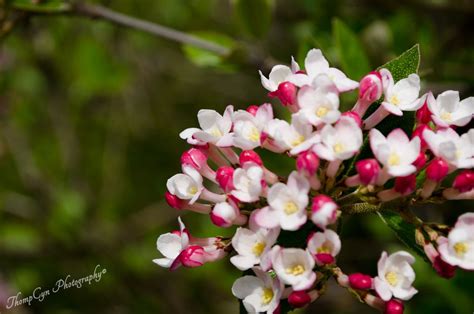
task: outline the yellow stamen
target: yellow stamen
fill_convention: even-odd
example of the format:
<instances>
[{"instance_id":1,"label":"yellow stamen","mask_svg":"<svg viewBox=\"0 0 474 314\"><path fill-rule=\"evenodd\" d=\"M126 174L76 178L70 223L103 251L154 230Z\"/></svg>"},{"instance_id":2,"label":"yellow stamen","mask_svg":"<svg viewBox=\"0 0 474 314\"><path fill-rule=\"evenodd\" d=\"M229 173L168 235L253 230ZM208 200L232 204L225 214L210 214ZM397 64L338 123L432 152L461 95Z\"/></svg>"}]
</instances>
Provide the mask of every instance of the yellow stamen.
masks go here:
<instances>
[{"instance_id":1,"label":"yellow stamen","mask_svg":"<svg viewBox=\"0 0 474 314\"><path fill-rule=\"evenodd\" d=\"M220 129L216 127L214 127L208 132L213 136L218 137L222 137L223 134L222 133Z\"/></svg>"},{"instance_id":2,"label":"yellow stamen","mask_svg":"<svg viewBox=\"0 0 474 314\"><path fill-rule=\"evenodd\" d=\"M272 289L268 288L264 288L263 291L261 299L262 304L265 305L269 304L273 298L274 294Z\"/></svg>"},{"instance_id":3,"label":"yellow stamen","mask_svg":"<svg viewBox=\"0 0 474 314\"><path fill-rule=\"evenodd\" d=\"M319 107L316 111L316 115L321 118L322 117L326 116L329 110L328 108L324 107Z\"/></svg>"},{"instance_id":4,"label":"yellow stamen","mask_svg":"<svg viewBox=\"0 0 474 314\"><path fill-rule=\"evenodd\" d=\"M265 242L259 242L255 243L252 249L252 252L255 256L260 257L263 252L265 248L266 244Z\"/></svg>"},{"instance_id":5,"label":"yellow stamen","mask_svg":"<svg viewBox=\"0 0 474 314\"><path fill-rule=\"evenodd\" d=\"M296 276L300 275L304 273L305 269L303 265L302 265L299 264L292 267L287 268L286 271L287 274L291 274L295 276Z\"/></svg>"},{"instance_id":6,"label":"yellow stamen","mask_svg":"<svg viewBox=\"0 0 474 314\"><path fill-rule=\"evenodd\" d=\"M390 271L385 274L385 278L387 281L391 286L395 286L398 282L398 276L396 272Z\"/></svg>"},{"instance_id":7,"label":"yellow stamen","mask_svg":"<svg viewBox=\"0 0 474 314\"><path fill-rule=\"evenodd\" d=\"M397 95L394 95L390 97L389 102L394 105L397 106L400 104L400 100L398 99Z\"/></svg>"},{"instance_id":8,"label":"yellow stamen","mask_svg":"<svg viewBox=\"0 0 474 314\"><path fill-rule=\"evenodd\" d=\"M298 211L298 207L297 206L293 201L290 201L286 203L284 207L284 212L288 215L294 214L294 213Z\"/></svg>"},{"instance_id":9,"label":"yellow stamen","mask_svg":"<svg viewBox=\"0 0 474 314\"><path fill-rule=\"evenodd\" d=\"M453 247L455 251L458 256L462 256L467 252L468 248L466 244L466 243L461 242L457 242Z\"/></svg>"},{"instance_id":10,"label":"yellow stamen","mask_svg":"<svg viewBox=\"0 0 474 314\"><path fill-rule=\"evenodd\" d=\"M252 127L248 135L248 139L253 142L259 142L260 140L260 134L259 130L255 127Z\"/></svg>"},{"instance_id":11,"label":"yellow stamen","mask_svg":"<svg viewBox=\"0 0 474 314\"><path fill-rule=\"evenodd\" d=\"M298 146L300 144L304 142L305 138L301 135L298 136L298 137L294 139L291 143L292 147Z\"/></svg>"},{"instance_id":12,"label":"yellow stamen","mask_svg":"<svg viewBox=\"0 0 474 314\"><path fill-rule=\"evenodd\" d=\"M198 191L197 187L196 186L192 186L188 188L188 194L192 196L196 194Z\"/></svg>"},{"instance_id":13,"label":"yellow stamen","mask_svg":"<svg viewBox=\"0 0 474 314\"><path fill-rule=\"evenodd\" d=\"M345 150L345 146L343 144L339 143L338 143L334 145L333 144L333 149L335 153L341 153Z\"/></svg>"},{"instance_id":14,"label":"yellow stamen","mask_svg":"<svg viewBox=\"0 0 474 314\"><path fill-rule=\"evenodd\" d=\"M322 246L317 249L317 252L318 254L323 253L330 253L330 248L325 245Z\"/></svg>"},{"instance_id":15,"label":"yellow stamen","mask_svg":"<svg viewBox=\"0 0 474 314\"><path fill-rule=\"evenodd\" d=\"M398 154L394 153L393 153L389 156L388 163L391 166L396 166L400 164L400 158Z\"/></svg>"},{"instance_id":16,"label":"yellow stamen","mask_svg":"<svg viewBox=\"0 0 474 314\"><path fill-rule=\"evenodd\" d=\"M452 120L452 116L451 113L447 112L445 112L441 114L441 119L445 121L450 122Z\"/></svg>"}]
</instances>

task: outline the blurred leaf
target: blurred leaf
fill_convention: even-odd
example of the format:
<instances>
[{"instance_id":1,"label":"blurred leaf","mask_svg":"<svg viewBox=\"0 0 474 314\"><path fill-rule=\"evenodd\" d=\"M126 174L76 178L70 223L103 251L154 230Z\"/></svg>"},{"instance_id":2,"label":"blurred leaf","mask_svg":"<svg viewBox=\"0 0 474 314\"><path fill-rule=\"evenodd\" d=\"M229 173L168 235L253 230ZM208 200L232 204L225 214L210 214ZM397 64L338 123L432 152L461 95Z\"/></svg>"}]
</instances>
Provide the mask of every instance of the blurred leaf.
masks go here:
<instances>
[{"instance_id":1,"label":"blurred leaf","mask_svg":"<svg viewBox=\"0 0 474 314\"><path fill-rule=\"evenodd\" d=\"M11 224L7 225L3 225L0 229L0 247L4 250L12 251L17 252L34 252L40 249L40 238L37 231L32 227L27 225L15 224Z\"/></svg>"},{"instance_id":2,"label":"blurred leaf","mask_svg":"<svg viewBox=\"0 0 474 314\"><path fill-rule=\"evenodd\" d=\"M245 31L253 36L258 38L262 38L266 36L270 27L271 21L272 11L274 3L274 0L235 0L234 2L235 12L240 23Z\"/></svg>"},{"instance_id":3,"label":"blurred leaf","mask_svg":"<svg viewBox=\"0 0 474 314\"><path fill-rule=\"evenodd\" d=\"M198 66L207 67L214 67L225 70L232 70L233 66L225 62L227 57L221 56L217 54L204 49L199 48L191 45L183 45L183 49L185 54L189 60ZM229 37L225 35L213 32L196 32L192 34L204 39L210 41L228 48L232 50L236 45L234 40Z\"/></svg>"},{"instance_id":4,"label":"blurred leaf","mask_svg":"<svg viewBox=\"0 0 474 314\"><path fill-rule=\"evenodd\" d=\"M338 55L342 70L351 78L358 80L360 79L371 70L368 58L364 50L358 37L345 23L338 19L333 19L333 38Z\"/></svg>"},{"instance_id":5,"label":"blurred leaf","mask_svg":"<svg viewBox=\"0 0 474 314\"><path fill-rule=\"evenodd\" d=\"M399 214L395 212L386 210L377 213L384 223L388 226L395 232L397 236L403 243L414 251L428 263L431 263L426 256L423 249L416 243L415 236L415 229L414 225L405 222Z\"/></svg>"},{"instance_id":6,"label":"blurred leaf","mask_svg":"<svg viewBox=\"0 0 474 314\"><path fill-rule=\"evenodd\" d=\"M61 0L47 0L43 1L23 0L11 0L9 4L16 9L35 12L49 13L53 13L64 12L70 10L71 6L68 2Z\"/></svg>"}]
</instances>

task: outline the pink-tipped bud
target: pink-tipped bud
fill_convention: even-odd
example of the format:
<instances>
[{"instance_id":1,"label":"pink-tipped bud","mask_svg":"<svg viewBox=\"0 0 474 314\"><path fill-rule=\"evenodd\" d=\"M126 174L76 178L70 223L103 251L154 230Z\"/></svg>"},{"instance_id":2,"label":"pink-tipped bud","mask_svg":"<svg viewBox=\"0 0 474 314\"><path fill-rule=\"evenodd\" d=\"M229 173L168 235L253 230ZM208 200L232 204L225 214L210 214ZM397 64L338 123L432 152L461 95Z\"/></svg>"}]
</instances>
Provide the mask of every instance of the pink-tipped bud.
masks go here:
<instances>
[{"instance_id":1,"label":"pink-tipped bud","mask_svg":"<svg viewBox=\"0 0 474 314\"><path fill-rule=\"evenodd\" d=\"M337 211L338 207L336 203L329 197L325 195L321 194L313 198L311 219L315 225L322 229L325 229L327 225L335 223L337 219Z\"/></svg>"},{"instance_id":2,"label":"pink-tipped bud","mask_svg":"<svg viewBox=\"0 0 474 314\"><path fill-rule=\"evenodd\" d=\"M436 158L431 161L429 165L427 166L426 171L427 178L433 181L438 182L442 181L446 176L447 175L449 170L449 166L447 162L444 159L440 158Z\"/></svg>"},{"instance_id":3,"label":"pink-tipped bud","mask_svg":"<svg viewBox=\"0 0 474 314\"><path fill-rule=\"evenodd\" d=\"M226 227L231 227L239 214L238 210L228 203L224 202L215 205L212 210L210 214L210 218L214 225L221 227L228 228Z\"/></svg>"},{"instance_id":4,"label":"pink-tipped bud","mask_svg":"<svg viewBox=\"0 0 474 314\"><path fill-rule=\"evenodd\" d=\"M343 118L344 117L348 117L354 120L359 127L362 127L362 120L360 116L356 112L352 111L349 111L342 113Z\"/></svg>"},{"instance_id":5,"label":"pink-tipped bud","mask_svg":"<svg viewBox=\"0 0 474 314\"><path fill-rule=\"evenodd\" d=\"M364 101L370 103L377 101L382 95L383 89L381 76L379 72L372 72L362 78L359 84L359 99Z\"/></svg>"},{"instance_id":6,"label":"pink-tipped bud","mask_svg":"<svg viewBox=\"0 0 474 314\"><path fill-rule=\"evenodd\" d=\"M293 291L288 297L288 302L292 307L297 308L301 308L307 305L311 302L311 296L305 291Z\"/></svg>"},{"instance_id":7,"label":"pink-tipped bud","mask_svg":"<svg viewBox=\"0 0 474 314\"><path fill-rule=\"evenodd\" d=\"M421 151L417 158L413 163L413 165L418 169L416 170L420 170L425 166L427 159L426 154L422 151Z\"/></svg>"},{"instance_id":8,"label":"pink-tipped bud","mask_svg":"<svg viewBox=\"0 0 474 314\"><path fill-rule=\"evenodd\" d=\"M283 82L281 83L280 83L277 90L268 94L271 97L275 98L275 97L279 99L284 106L292 105L296 103L296 101L297 87L293 84L289 82Z\"/></svg>"},{"instance_id":9,"label":"pink-tipped bud","mask_svg":"<svg viewBox=\"0 0 474 314\"><path fill-rule=\"evenodd\" d=\"M167 191L166 193L165 191L165 197L166 201L170 207L177 209L182 209L185 204L185 201L181 199Z\"/></svg>"},{"instance_id":10,"label":"pink-tipped bud","mask_svg":"<svg viewBox=\"0 0 474 314\"><path fill-rule=\"evenodd\" d=\"M216 180L221 188L226 192L228 192L234 189L233 180L233 178L234 168L233 168L229 166L223 166L219 168L218 168L216 172Z\"/></svg>"},{"instance_id":11,"label":"pink-tipped bud","mask_svg":"<svg viewBox=\"0 0 474 314\"><path fill-rule=\"evenodd\" d=\"M438 255L439 256L436 256L432 264L434 269L438 274L440 276L447 279L454 278L455 274L457 268L454 266L447 263Z\"/></svg>"},{"instance_id":12,"label":"pink-tipped bud","mask_svg":"<svg viewBox=\"0 0 474 314\"><path fill-rule=\"evenodd\" d=\"M263 165L262 159L260 157L255 151L251 150L246 150L242 151L239 157L239 162L242 167L245 163L251 162L261 166Z\"/></svg>"},{"instance_id":13,"label":"pink-tipped bud","mask_svg":"<svg viewBox=\"0 0 474 314\"><path fill-rule=\"evenodd\" d=\"M396 177L395 180L394 190L399 193L403 195L407 195L412 193L416 188L416 176L413 174L408 176L402 177Z\"/></svg>"},{"instance_id":14,"label":"pink-tipped bud","mask_svg":"<svg viewBox=\"0 0 474 314\"><path fill-rule=\"evenodd\" d=\"M378 178L380 171L380 167L376 159L364 159L366 160L361 160L356 163L356 169L359 175L359 178L362 184L366 185L375 184Z\"/></svg>"},{"instance_id":15,"label":"pink-tipped bud","mask_svg":"<svg viewBox=\"0 0 474 314\"><path fill-rule=\"evenodd\" d=\"M460 192L467 192L473 189L474 189L474 171L470 170L464 170L455 177L453 184L453 188L457 189Z\"/></svg>"},{"instance_id":16,"label":"pink-tipped bud","mask_svg":"<svg viewBox=\"0 0 474 314\"><path fill-rule=\"evenodd\" d=\"M314 152L310 151L306 151L299 154L296 161L296 166L299 171L306 171L307 175L313 176L316 172L319 166L320 161L319 158Z\"/></svg>"},{"instance_id":17,"label":"pink-tipped bud","mask_svg":"<svg viewBox=\"0 0 474 314\"><path fill-rule=\"evenodd\" d=\"M398 300L394 299L392 299L387 302L386 301L385 310L384 314L403 314L404 310L404 306L402 302Z\"/></svg>"},{"instance_id":18,"label":"pink-tipped bud","mask_svg":"<svg viewBox=\"0 0 474 314\"><path fill-rule=\"evenodd\" d=\"M200 246L194 245L190 245L192 246L189 246L179 254L180 261L183 265L183 266L192 268L201 266L205 263L206 259L204 248Z\"/></svg>"},{"instance_id":19,"label":"pink-tipped bud","mask_svg":"<svg viewBox=\"0 0 474 314\"><path fill-rule=\"evenodd\" d=\"M370 276L360 273L355 273L350 275L349 276L349 282L351 287L355 289L366 290L371 289L372 287L372 279Z\"/></svg>"},{"instance_id":20,"label":"pink-tipped bud","mask_svg":"<svg viewBox=\"0 0 474 314\"><path fill-rule=\"evenodd\" d=\"M256 116L256 114L259 108L257 105L251 105L245 110L254 116Z\"/></svg>"},{"instance_id":21,"label":"pink-tipped bud","mask_svg":"<svg viewBox=\"0 0 474 314\"><path fill-rule=\"evenodd\" d=\"M425 102L421 108L416 111L416 118L417 122L425 125L431 122L431 115L432 115L427 105L427 104L426 100Z\"/></svg>"},{"instance_id":22,"label":"pink-tipped bud","mask_svg":"<svg viewBox=\"0 0 474 314\"><path fill-rule=\"evenodd\" d=\"M182 165L188 165L198 170L206 166L207 164L207 156L200 150L195 148L191 148L183 153L181 156L180 160Z\"/></svg>"},{"instance_id":23,"label":"pink-tipped bud","mask_svg":"<svg viewBox=\"0 0 474 314\"><path fill-rule=\"evenodd\" d=\"M417 137L421 138L420 139L421 149L423 150L427 148L427 144L423 136L423 132L426 130L431 130L428 125L424 124L420 124L413 132L412 134L412 138Z\"/></svg>"},{"instance_id":24,"label":"pink-tipped bud","mask_svg":"<svg viewBox=\"0 0 474 314\"><path fill-rule=\"evenodd\" d=\"M327 253L318 253L314 255L315 261L316 261L318 265L322 266L323 265L329 265L334 263L335 261L335 259L331 254Z\"/></svg>"}]
</instances>

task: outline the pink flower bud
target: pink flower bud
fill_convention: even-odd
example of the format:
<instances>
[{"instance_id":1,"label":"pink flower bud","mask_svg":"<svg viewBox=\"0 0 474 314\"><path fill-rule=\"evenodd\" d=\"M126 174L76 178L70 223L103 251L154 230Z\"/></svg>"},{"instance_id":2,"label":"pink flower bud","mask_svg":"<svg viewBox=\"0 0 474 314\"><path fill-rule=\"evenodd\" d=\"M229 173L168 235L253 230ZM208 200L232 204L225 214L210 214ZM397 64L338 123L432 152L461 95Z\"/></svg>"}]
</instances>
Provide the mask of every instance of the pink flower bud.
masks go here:
<instances>
[{"instance_id":1,"label":"pink flower bud","mask_svg":"<svg viewBox=\"0 0 474 314\"><path fill-rule=\"evenodd\" d=\"M382 80L381 76L379 72L371 72L362 78L359 84L359 99L364 101L370 103L377 101L382 95L383 89L382 84Z\"/></svg>"},{"instance_id":2,"label":"pink flower bud","mask_svg":"<svg viewBox=\"0 0 474 314\"><path fill-rule=\"evenodd\" d=\"M352 118L356 123L359 127L362 127L362 120L358 113L357 113L353 111L349 111L342 113L342 115L340 116Z\"/></svg>"},{"instance_id":3,"label":"pink flower bud","mask_svg":"<svg viewBox=\"0 0 474 314\"><path fill-rule=\"evenodd\" d=\"M205 255L206 253L203 247L195 245L191 245L181 252L179 257L180 261L183 265L183 266L192 268L201 266L205 263L206 259Z\"/></svg>"},{"instance_id":4,"label":"pink flower bud","mask_svg":"<svg viewBox=\"0 0 474 314\"><path fill-rule=\"evenodd\" d=\"M183 153L180 160L182 165L188 165L198 170L206 166L207 164L207 156L200 150L195 148L191 148Z\"/></svg>"},{"instance_id":5,"label":"pink flower bud","mask_svg":"<svg viewBox=\"0 0 474 314\"><path fill-rule=\"evenodd\" d=\"M233 178L234 168L233 168L229 166L223 166L219 168L218 168L216 172L216 180L221 188L226 192L228 192L234 189L233 180Z\"/></svg>"},{"instance_id":6,"label":"pink flower bud","mask_svg":"<svg viewBox=\"0 0 474 314\"><path fill-rule=\"evenodd\" d=\"M402 302L398 300L394 299L392 299L387 302L386 301L385 310L384 314L403 314L404 310L404 306Z\"/></svg>"},{"instance_id":7,"label":"pink flower bud","mask_svg":"<svg viewBox=\"0 0 474 314\"><path fill-rule=\"evenodd\" d=\"M293 84L289 82L283 82L281 83L280 83L277 90L268 94L271 97L276 98L274 97L279 98L279 99L284 106L292 105L296 103L296 101L297 87Z\"/></svg>"},{"instance_id":8,"label":"pink flower bud","mask_svg":"<svg viewBox=\"0 0 474 314\"><path fill-rule=\"evenodd\" d=\"M474 171L470 170L465 170L458 174L454 180L453 184L453 188L457 189L460 192L467 192L473 189L474 189Z\"/></svg>"},{"instance_id":9,"label":"pink flower bud","mask_svg":"<svg viewBox=\"0 0 474 314\"><path fill-rule=\"evenodd\" d=\"M421 108L416 111L416 118L417 122L425 125L431 122L431 115L432 115L427 105L427 101L425 99L425 102Z\"/></svg>"},{"instance_id":10,"label":"pink flower bud","mask_svg":"<svg viewBox=\"0 0 474 314\"><path fill-rule=\"evenodd\" d=\"M372 279L370 276L360 273L356 273L349 275L349 282L351 287L355 289L367 290L372 288Z\"/></svg>"},{"instance_id":11,"label":"pink flower bud","mask_svg":"<svg viewBox=\"0 0 474 314\"><path fill-rule=\"evenodd\" d=\"M210 215L211 221L217 226L226 228L232 226L240 214L237 208L234 207L228 203L224 202L215 205Z\"/></svg>"},{"instance_id":12,"label":"pink flower bud","mask_svg":"<svg viewBox=\"0 0 474 314\"><path fill-rule=\"evenodd\" d=\"M182 209L185 204L185 201L181 199L167 191L166 193L165 191L165 197L166 201L170 207L177 209Z\"/></svg>"},{"instance_id":13,"label":"pink flower bud","mask_svg":"<svg viewBox=\"0 0 474 314\"><path fill-rule=\"evenodd\" d=\"M420 170L425 166L427 159L426 155L425 153L421 151L417 158L413 163L413 165L418 169L416 170Z\"/></svg>"},{"instance_id":14,"label":"pink flower bud","mask_svg":"<svg viewBox=\"0 0 474 314\"><path fill-rule=\"evenodd\" d=\"M259 108L257 105L251 105L246 109L247 111L248 112L254 116L255 116Z\"/></svg>"},{"instance_id":15,"label":"pink flower bud","mask_svg":"<svg viewBox=\"0 0 474 314\"><path fill-rule=\"evenodd\" d=\"M434 260L432 265L438 274L440 276L447 279L454 278L455 274L457 268L454 266L447 263L438 255Z\"/></svg>"},{"instance_id":16,"label":"pink flower bud","mask_svg":"<svg viewBox=\"0 0 474 314\"><path fill-rule=\"evenodd\" d=\"M311 219L315 225L322 229L325 229L327 225L335 223L337 219L337 211L338 207L336 203L329 197L325 195L321 194L313 198Z\"/></svg>"},{"instance_id":17,"label":"pink flower bud","mask_svg":"<svg viewBox=\"0 0 474 314\"><path fill-rule=\"evenodd\" d=\"M375 184L375 183L378 178L380 171L380 167L376 159L364 159L366 160L361 160L356 163L356 169L359 175L359 178L362 184L366 185Z\"/></svg>"},{"instance_id":18,"label":"pink flower bud","mask_svg":"<svg viewBox=\"0 0 474 314\"><path fill-rule=\"evenodd\" d=\"M331 254L327 253L318 253L314 255L315 261L316 261L318 265L322 266L323 265L329 265L334 263L335 261L335 259Z\"/></svg>"},{"instance_id":19,"label":"pink flower bud","mask_svg":"<svg viewBox=\"0 0 474 314\"><path fill-rule=\"evenodd\" d=\"M449 169L449 165L448 164L444 159L440 158L436 158L431 161L429 165L427 166L426 171L427 178L433 181L438 182L439 182L445 178L448 173Z\"/></svg>"},{"instance_id":20,"label":"pink flower bud","mask_svg":"<svg viewBox=\"0 0 474 314\"><path fill-rule=\"evenodd\" d=\"M312 151L306 151L299 154L296 161L296 166L299 171L306 171L309 176L313 176L316 172L319 166L320 161L318 156Z\"/></svg>"},{"instance_id":21,"label":"pink flower bud","mask_svg":"<svg viewBox=\"0 0 474 314\"><path fill-rule=\"evenodd\" d=\"M305 306L311 302L311 298L309 294L305 291L293 291L288 297L288 302L292 307L297 308L301 308Z\"/></svg>"},{"instance_id":22,"label":"pink flower bud","mask_svg":"<svg viewBox=\"0 0 474 314\"><path fill-rule=\"evenodd\" d=\"M427 148L427 144L423 136L424 129L425 130L431 130L428 125L424 124L420 124L413 132L412 134L412 138L417 137L421 138L420 139L421 149L423 150Z\"/></svg>"},{"instance_id":23,"label":"pink flower bud","mask_svg":"<svg viewBox=\"0 0 474 314\"><path fill-rule=\"evenodd\" d=\"M261 166L263 165L263 163L260 157L255 151L251 150L246 150L242 151L239 157L239 162L242 167L245 163L251 162Z\"/></svg>"},{"instance_id":24,"label":"pink flower bud","mask_svg":"<svg viewBox=\"0 0 474 314\"><path fill-rule=\"evenodd\" d=\"M413 174L408 176L402 177L396 177L395 180L394 190L399 193L403 195L407 195L415 191L416 187L416 176Z\"/></svg>"}]
</instances>

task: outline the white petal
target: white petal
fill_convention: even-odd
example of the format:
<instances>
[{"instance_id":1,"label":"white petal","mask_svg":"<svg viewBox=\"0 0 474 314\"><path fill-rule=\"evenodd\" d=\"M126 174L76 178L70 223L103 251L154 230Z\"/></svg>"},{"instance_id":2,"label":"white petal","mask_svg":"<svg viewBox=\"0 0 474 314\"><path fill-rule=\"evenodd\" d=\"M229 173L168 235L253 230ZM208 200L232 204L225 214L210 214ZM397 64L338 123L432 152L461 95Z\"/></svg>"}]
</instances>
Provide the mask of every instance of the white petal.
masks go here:
<instances>
[{"instance_id":1,"label":"white petal","mask_svg":"<svg viewBox=\"0 0 474 314\"><path fill-rule=\"evenodd\" d=\"M311 49L308 53L305 59L305 69L309 76L311 77L315 77L319 74L327 72L329 68L329 64L328 62L323 55L320 49Z\"/></svg>"},{"instance_id":2,"label":"white petal","mask_svg":"<svg viewBox=\"0 0 474 314\"><path fill-rule=\"evenodd\" d=\"M165 268L170 268L170 267L174 260L166 258L161 258L159 259L154 259L153 262L158 265Z\"/></svg>"},{"instance_id":3,"label":"white petal","mask_svg":"<svg viewBox=\"0 0 474 314\"><path fill-rule=\"evenodd\" d=\"M248 270L258 263L258 259L248 256L237 255L230 258L230 262L237 268L242 271Z\"/></svg>"},{"instance_id":4,"label":"white petal","mask_svg":"<svg viewBox=\"0 0 474 314\"><path fill-rule=\"evenodd\" d=\"M375 277L374 280L374 284L376 292L377 292L381 299L385 301L389 301L392 297L392 293L389 286L386 282L381 280L379 277Z\"/></svg>"},{"instance_id":5,"label":"white petal","mask_svg":"<svg viewBox=\"0 0 474 314\"><path fill-rule=\"evenodd\" d=\"M238 278L234 283L232 287L232 292L234 296L240 299L244 299L245 298L249 295L253 294L255 291L263 286L263 282L258 278L254 276L245 276Z\"/></svg>"}]
</instances>

